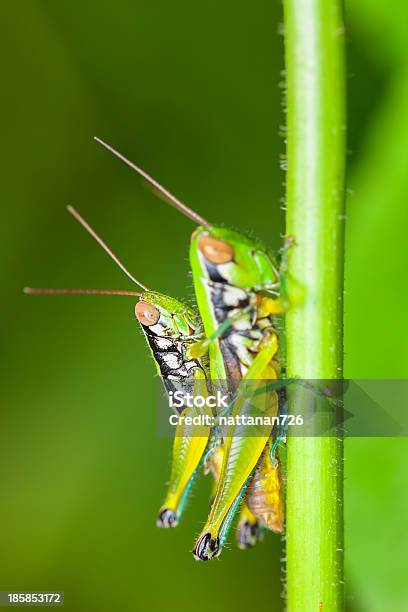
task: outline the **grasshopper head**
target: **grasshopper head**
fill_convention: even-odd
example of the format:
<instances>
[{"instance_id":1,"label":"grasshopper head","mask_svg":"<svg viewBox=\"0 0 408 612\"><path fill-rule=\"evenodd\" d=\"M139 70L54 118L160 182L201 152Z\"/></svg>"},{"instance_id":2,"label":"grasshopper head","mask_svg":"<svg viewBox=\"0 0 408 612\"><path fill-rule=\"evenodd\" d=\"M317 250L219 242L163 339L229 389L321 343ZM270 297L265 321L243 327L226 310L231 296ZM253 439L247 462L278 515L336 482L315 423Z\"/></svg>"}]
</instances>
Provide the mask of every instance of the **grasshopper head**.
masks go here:
<instances>
[{"instance_id":1,"label":"grasshopper head","mask_svg":"<svg viewBox=\"0 0 408 612\"><path fill-rule=\"evenodd\" d=\"M182 335L188 336L194 332L198 326L198 316L189 306L173 298L157 292L150 291L142 293L139 301L135 306L135 314L138 321L146 331L154 335L164 337Z\"/></svg>"},{"instance_id":2,"label":"grasshopper head","mask_svg":"<svg viewBox=\"0 0 408 612\"><path fill-rule=\"evenodd\" d=\"M233 285L242 288L258 288L274 290L278 285L278 272L273 257L268 249L261 243L238 232L220 227L209 227L199 226L192 235L190 251L191 261L195 263L200 271L200 275L213 281Z\"/></svg>"}]
</instances>

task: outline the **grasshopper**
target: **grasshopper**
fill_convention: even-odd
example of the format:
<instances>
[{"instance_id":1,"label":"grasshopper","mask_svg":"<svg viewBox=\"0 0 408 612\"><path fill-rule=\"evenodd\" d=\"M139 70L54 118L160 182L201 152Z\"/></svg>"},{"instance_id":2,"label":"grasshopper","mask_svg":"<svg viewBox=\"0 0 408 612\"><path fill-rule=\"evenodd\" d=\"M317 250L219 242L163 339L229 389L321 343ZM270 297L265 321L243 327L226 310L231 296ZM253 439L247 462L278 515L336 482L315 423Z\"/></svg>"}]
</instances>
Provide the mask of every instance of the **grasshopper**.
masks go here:
<instances>
[{"instance_id":1,"label":"grasshopper","mask_svg":"<svg viewBox=\"0 0 408 612\"><path fill-rule=\"evenodd\" d=\"M189 379L198 385L201 392L206 389L206 383L209 376L207 357L188 358L188 349L204 337L201 321L197 311L189 306L171 297L150 290L132 275L106 244L74 208L68 207L69 211L102 247L131 280L141 288L143 292L114 290L58 289L45 289L25 288L25 292L31 294L86 294L134 296L140 299L135 305L135 315L147 340L159 374L167 391L173 390L174 384ZM172 455L172 463L170 479L166 496L157 519L157 525L164 528L176 526L182 513L188 492L209 440L210 428L203 426L187 426L182 423L176 426ZM194 414L194 409L185 408L181 415Z\"/></svg>"},{"instance_id":2,"label":"grasshopper","mask_svg":"<svg viewBox=\"0 0 408 612\"><path fill-rule=\"evenodd\" d=\"M227 378L234 392L241 381L250 381L258 379L278 379L280 373L278 356L279 340L272 316L283 311L279 296L279 274L273 256L264 246L236 232L207 224L197 228L193 234L190 246L190 258L197 300L207 338L198 349L208 345L213 377ZM198 560L208 560L220 554L237 504L252 476L256 478L259 459L261 467L270 457L264 450L272 431L265 431L260 435L252 436L250 430L243 432L232 428L227 434L225 441L225 456L218 488L208 519L195 545L193 553ZM258 506L250 503L253 490L250 486L247 504L254 515L266 527L262 514L257 514ZM278 396L273 392L269 397L271 414L276 415L278 411ZM245 405L237 399L233 408L233 415L241 414ZM269 497L268 501L273 503L277 499Z\"/></svg>"},{"instance_id":3,"label":"grasshopper","mask_svg":"<svg viewBox=\"0 0 408 612\"><path fill-rule=\"evenodd\" d=\"M261 379L278 379L280 374L279 357L279 341L274 318L286 310L286 303L280 296L281 277L273 255L262 243L253 240L241 233L212 225L178 199L145 172L103 141L96 140L144 177L172 205L198 224L190 243L190 261L198 307L203 323L206 338L190 348L190 355L197 357L209 351L211 379L227 385L232 395L245 382ZM251 429L244 431L231 427L224 438L224 450L220 477L208 519L194 546L193 554L197 560L208 560L219 555L225 542L227 532L239 504L251 479L257 479L257 486L249 486L248 497L252 511L250 517L255 516L260 506L250 500L266 481L258 476L269 468L270 454L265 451L273 430L263 430L261 435L251 435ZM268 510L265 505L271 504L271 514L281 515L282 506L280 471L274 458L276 480L280 485L276 487L277 495L267 495L259 519L267 528L271 523L264 520ZM239 397L233 404L232 415L238 415L250 410L251 403ZM267 414L276 415L279 410L278 395L273 391L268 398ZM239 523L250 527L245 530L251 534L251 526L244 511ZM278 525L275 530L282 531L283 517Z\"/></svg>"}]
</instances>

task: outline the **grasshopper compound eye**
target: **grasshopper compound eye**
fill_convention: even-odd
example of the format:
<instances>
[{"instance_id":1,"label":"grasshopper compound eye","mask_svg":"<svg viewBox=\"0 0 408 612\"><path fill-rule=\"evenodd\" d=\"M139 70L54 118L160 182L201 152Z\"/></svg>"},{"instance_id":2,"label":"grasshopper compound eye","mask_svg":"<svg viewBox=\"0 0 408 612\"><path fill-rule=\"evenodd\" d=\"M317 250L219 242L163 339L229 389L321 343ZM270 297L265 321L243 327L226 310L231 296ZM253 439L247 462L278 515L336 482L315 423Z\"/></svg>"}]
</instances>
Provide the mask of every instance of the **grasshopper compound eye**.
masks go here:
<instances>
[{"instance_id":1,"label":"grasshopper compound eye","mask_svg":"<svg viewBox=\"0 0 408 612\"><path fill-rule=\"evenodd\" d=\"M231 245L223 241L211 237L207 235L205 235L200 238L198 245L199 250L210 263L217 264L223 264L232 261L234 257L234 250Z\"/></svg>"},{"instance_id":2,"label":"grasshopper compound eye","mask_svg":"<svg viewBox=\"0 0 408 612\"><path fill-rule=\"evenodd\" d=\"M139 322L143 325L148 326L152 326L156 324L160 318L160 314L158 310L151 304L143 301L139 301L135 307L135 314Z\"/></svg>"}]
</instances>

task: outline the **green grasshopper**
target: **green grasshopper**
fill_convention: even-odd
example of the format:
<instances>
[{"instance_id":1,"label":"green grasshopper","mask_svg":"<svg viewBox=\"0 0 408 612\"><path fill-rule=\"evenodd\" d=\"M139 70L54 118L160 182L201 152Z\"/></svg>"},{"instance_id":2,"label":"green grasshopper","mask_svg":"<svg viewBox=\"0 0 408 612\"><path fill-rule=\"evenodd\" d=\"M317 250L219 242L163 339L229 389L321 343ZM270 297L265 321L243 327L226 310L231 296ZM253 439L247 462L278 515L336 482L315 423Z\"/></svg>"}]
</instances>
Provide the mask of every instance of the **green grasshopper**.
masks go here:
<instances>
[{"instance_id":1,"label":"green grasshopper","mask_svg":"<svg viewBox=\"0 0 408 612\"><path fill-rule=\"evenodd\" d=\"M135 315L141 326L151 351L158 371L168 392L174 390L174 385L189 379L196 383L202 393L206 388L206 382L209 377L208 361L205 357L193 358L188 357L188 349L203 338L202 324L197 311L185 304L171 297L150 290L131 274L96 233L74 208L68 207L69 211L95 239L132 281L142 288L144 292L109 290L54 289L40 289L26 288L24 292L32 294L92 294L137 296L139 300L135 306ZM188 491L208 443L210 428L203 426L185 426L182 421L176 428L173 446L171 475L166 496L157 519L157 526L162 527L175 527L178 523L184 507ZM185 408L180 416L194 415L195 409Z\"/></svg>"},{"instance_id":2,"label":"green grasshopper","mask_svg":"<svg viewBox=\"0 0 408 612\"><path fill-rule=\"evenodd\" d=\"M190 349L190 355L197 357L209 350L211 377L212 381L224 381L233 394L242 382L279 378L279 340L275 325L274 316L284 311L286 305L280 298L280 275L273 255L262 243L254 241L243 234L212 225L184 204L142 170L105 142L95 139L135 170L153 185L171 205L200 225L193 233L190 245L190 260L198 308L203 321L206 339ZM264 430L261 435L252 435L250 430L244 432L230 428L224 438L224 454L220 477L208 519L194 547L193 554L197 560L208 560L219 555L225 542L227 532L246 487L258 473L254 468L271 460L269 453L264 452L273 431ZM268 414L276 415L280 409L277 393L272 391L269 397ZM278 496L265 495L265 503L280 504L279 509L273 508L272 513L279 515L281 506L281 487L277 486ZM236 399L231 414L236 415L244 413L250 404L243 399ZM265 513L265 506L259 518L263 521ZM258 504L252 504L252 510L258 511ZM249 493L260 489L249 486Z\"/></svg>"},{"instance_id":3,"label":"green grasshopper","mask_svg":"<svg viewBox=\"0 0 408 612\"><path fill-rule=\"evenodd\" d=\"M190 258L197 301L208 340L203 342L209 346L210 364L214 366L212 377L226 378L235 385L240 381L279 378L279 363L278 359L279 341L272 316L282 311L279 295L279 274L273 256L261 243L257 243L241 234L223 228L211 227L207 224L199 227L193 234L190 247ZM272 431L265 431L263 435L250 436L251 431L239 432L232 428L225 438L225 457L218 488L207 522L196 542L193 554L198 560L208 560L220 554L236 507L236 502L243 494L246 484L250 483L253 470L256 478L258 461L261 457L261 465L270 459L269 454L263 452ZM270 410L273 415L278 414L278 396L274 393L268 398L272 403ZM263 519L263 515L257 515L258 506L250 503L251 487L247 501L256 518ZM243 404L238 399L234 404L233 415L242 414Z\"/></svg>"},{"instance_id":4,"label":"green grasshopper","mask_svg":"<svg viewBox=\"0 0 408 612\"><path fill-rule=\"evenodd\" d=\"M149 346L159 374L162 379L167 392L173 391L176 384L192 378L199 391L206 390L209 377L208 361L205 357L189 358L188 354L194 344L204 339L202 324L197 311L188 305L168 296L150 290L131 274L107 245L74 208L68 207L69 211L100 245L131 280L143 289L143 293L132 291L110 290L66 289L44 289L26 288L25 292L31 294L87 294L137 296L139 300L135 306L135 315L141 326ZM184 509L187 496L209 440L209 428L179 424L176 428L172 454L172 464L168 490L157 519L157 526L163 528L176 527ZM238 545L243 549L254 545L260 537L258 524L248 507L244 507L243 514L247 519L238 532ZM204 473L212 472L216 484L220 473L220 458L223 454L223 447L219 444L209 450L204 461ZM186 408L180 416L195 415L194 409Z\"/></svg>"}]
</instances>

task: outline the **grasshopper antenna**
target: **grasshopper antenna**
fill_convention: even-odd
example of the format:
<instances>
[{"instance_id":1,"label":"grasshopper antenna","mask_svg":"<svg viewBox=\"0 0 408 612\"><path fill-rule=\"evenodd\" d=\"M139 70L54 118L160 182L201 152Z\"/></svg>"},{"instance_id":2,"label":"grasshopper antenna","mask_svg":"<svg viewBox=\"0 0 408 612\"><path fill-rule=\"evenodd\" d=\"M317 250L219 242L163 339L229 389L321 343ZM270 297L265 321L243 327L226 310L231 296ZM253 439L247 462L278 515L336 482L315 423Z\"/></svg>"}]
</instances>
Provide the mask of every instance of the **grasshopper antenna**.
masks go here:
<instances>
[{"instance_id":1,"label":"grasshopper antenna","mask_svg":"<svg viewBox=\"0 0 408 612\"><path fill-rule=\"evenodd\" d=\"M177 198L147 173L128 159L122 154L104 141L97 137L94 137L95 140L144 178L147 181L163 196L166 201L196 223L203 226L207 227L211 224L202 217Z\"/></svg>"},{"instance_id":2,"label":"grasshopper antenna","mask_svg":"<svg viewBox=\"0 0 408 612\"><path fill-rule=\"evenodd\" d=\"M139 292L128 291L124 290L104 290L82 289L62 289L42 288L38 288L24 287L22 291L26 294L37 295L56 295L77 294L100 295L110 295L131 296L135 296L139 297L143 294Z\"/></svg>"},{"instance_id":3,"label":"grasshopper antenna","mask_svg":"<svg viewBox=\"0 0 408 612\"><path fill-rule=\"evenodd\" d=\"M115 262L130 279L136 284L146 291L150 290L132 275L107 245L92 228L72 206L67 206L68 211L88 232L100 245L105 251Z\"/></svg>"}]
</instances>

